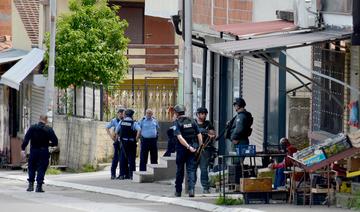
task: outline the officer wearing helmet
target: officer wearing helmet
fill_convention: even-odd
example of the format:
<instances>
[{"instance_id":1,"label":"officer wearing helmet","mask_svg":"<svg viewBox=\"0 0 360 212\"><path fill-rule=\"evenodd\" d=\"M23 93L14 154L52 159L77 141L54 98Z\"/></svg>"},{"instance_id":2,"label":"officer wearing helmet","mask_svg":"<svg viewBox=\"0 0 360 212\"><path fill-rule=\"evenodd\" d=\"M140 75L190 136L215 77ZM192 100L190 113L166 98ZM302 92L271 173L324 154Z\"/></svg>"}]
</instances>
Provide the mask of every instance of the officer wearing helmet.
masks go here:
<instances>
[{"instance_id":1,"label":"officer wearing helmet","mask_svg":"<svg viewBox=\"0 0 360 212\"><path fill-rule=\"evenodd\" d=\"M176 153L177 151L176 159L177 169L176 173L175 190L175 196L180 198L182 190L182 185L184 178L184 169L185 163L188 177L188 183L189 197L194 197L194 191L196 180L196 172L197 166L195 158L195 154L196 150L202 143L202 136L199 128L196 122L192 119L186 116L185 115L185 107L182 105L177 105L174 107L176 119L174 125L174 134L178 141L176 144Z\"/></svg>"},{"instance_id":2,"label":"officer wearing helmet","mask_svg":"<svg viewBox=\"0 0 360 212\"><path fill-rule=\"evenodd\" d=\"M140 127L138 123L133 118L135 111L131 109L127 109L125 112L125 118L120 121L116 129L117 136L121 146L122 146L121 150L120 159L120 176L125 176L119 179L132 179L133 171L135 171L136 167L135 163L136 155L137 140L139 137ZM125 173L126 170L129 170L129 173Z\"/></svg>"},{"instance_id":3,"label":"officer wearing helmet","mask_svg":"<svg viewBox=\"0 0 360 212\"><path fill-rule=\"evenodd\" d=\"M121 149L120 142L117 140L115 131L120 121L124 119L124 115L125 109L123 108L119 108L117 112L117 117L112 119L106 126L106 129L107 133L113 142L114 152L111 168L111 178L112 180L116 178L116 170L119 163L119 167L120 165L120 161ZM110 132L110 129L113 129L114 133ZM120 176L119 174L118 179L122 178L121 174Z\"/></svg>"},{"instance_id":4,"label":"officer wearing helmet","mask_svg":"<svg viewBox=\"0 0 360 212\"><path fill-rule=\"evenodd\" d=\"M240 98L236 98L233 104L234 109L237 113L237 115L235 119L232 123L230 132L230 138L233 144L238 145L249 145L249 141L248 137L251 135L252 129L251 127L253 123L253 118L250 112L246 111L245 107L246 103L244 99L239 97Z\"/></svg>"},{"instance_id":5,"label":"officer wearing helmet","mask_svg":"<svg viewBox=\"0 0 360 212\"><path fill-rule=\"evenodd\" d=\"M203 193L210 193L210 189L208 173L209 166L210 160L216 149L214 145L215 132L215 128L213 126L210 121L206 120L206 119L208 112L207 108L203 107L199 107L196 114L197 116L196 122L198 124L203 141L206 146L200 154L200 166L201 174L200 178L203 189Z\"/></svg>"}]
</instances>

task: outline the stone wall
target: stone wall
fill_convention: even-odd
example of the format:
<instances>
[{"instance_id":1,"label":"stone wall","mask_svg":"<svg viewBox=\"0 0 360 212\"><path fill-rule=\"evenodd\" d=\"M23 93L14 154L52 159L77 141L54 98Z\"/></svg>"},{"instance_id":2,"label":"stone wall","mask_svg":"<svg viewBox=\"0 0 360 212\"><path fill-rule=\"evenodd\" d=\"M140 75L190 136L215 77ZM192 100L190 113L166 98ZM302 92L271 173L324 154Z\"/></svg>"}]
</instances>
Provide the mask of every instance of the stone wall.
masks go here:
<instances>
[{"instance_id":1,"label":"stone wall","mask_svg":"<svg viewBox=\"0 0 360 212\"><path fill-rule=\"evenodd\" d=\"M112 157L113 151L112 142L106 133L105 126L106 122L94 121L94 120L63 116L64 115L56 115L54 118L54 129L59 139L60 154L59 163L62 165L67 165L69 168L78 169L87 164L97 165L99 162L103 162Z\"/></svg>"},{"instance_id":2,"label":"stone wall","mask_svg":"<svg viewBox=\"0 0 360 212\"><path fill-rule=\"evenodd\" d=\"M309 128L310 106L310 99L307 97L289 97L288 95L288 112L289 116L288 129L288 137L291 143L295 145L297 148L301 149L309 144L308 135Z\"/></svg>"}]
</instances>

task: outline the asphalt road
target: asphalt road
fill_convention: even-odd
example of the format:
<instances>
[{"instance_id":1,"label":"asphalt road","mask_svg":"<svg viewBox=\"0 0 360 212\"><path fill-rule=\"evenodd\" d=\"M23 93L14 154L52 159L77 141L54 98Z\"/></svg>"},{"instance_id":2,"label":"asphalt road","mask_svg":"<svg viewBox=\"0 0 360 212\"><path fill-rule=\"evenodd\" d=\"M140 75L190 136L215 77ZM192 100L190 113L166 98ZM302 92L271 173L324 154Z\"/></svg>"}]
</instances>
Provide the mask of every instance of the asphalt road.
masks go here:
<instances>
[{"instance_id":1,"label":"asphalt road","mask_svg":"<svg viewBox=\"0 0 360 212\"><path fill-rule=\"evenodd\" d=\"M0 211L4 212L19 211L24 211L49 212L47 211L56 212L64 211L71 212L87 211L96 212L117 212L121 211L144 212L154 211L167 212L200 211L198 210L162 203L156 203L145 201L123 198L115 196L66 188L50 186L45 186L46 193L25 192L26 184L20 181L3 179L0 178Z\"/></svg>"}]
</instances>

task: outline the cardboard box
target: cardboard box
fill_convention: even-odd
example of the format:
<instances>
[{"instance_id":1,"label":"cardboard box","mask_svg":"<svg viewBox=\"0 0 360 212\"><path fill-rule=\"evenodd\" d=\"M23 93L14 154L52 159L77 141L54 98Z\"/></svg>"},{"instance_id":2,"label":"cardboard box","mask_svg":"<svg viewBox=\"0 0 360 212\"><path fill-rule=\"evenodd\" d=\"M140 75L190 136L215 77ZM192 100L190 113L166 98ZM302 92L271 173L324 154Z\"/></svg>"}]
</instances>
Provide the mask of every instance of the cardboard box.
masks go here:
<instances>
[{"instance_id":1,"label":"cardboard box","mask_svg":"<svg viewBox=\"0 0 360 212\"><path fill-rule=\"evenodd\" d=\"M271 192L272 190L272 178L268 177L270 178L241 178L240 181L240 191L243 192Z\"/></svg>"},{"instance_id":2,"label":"cardboard box","mask_svg":"<svg viewBox=\"0 0 360 212\"><path fill-rule=\"evenodd\" d=\"M360 169L360 158L350 158L349 160L348 158L347 165L347 171L353 172L354 171L359 171Z\"/></svg>"}]
</instances>

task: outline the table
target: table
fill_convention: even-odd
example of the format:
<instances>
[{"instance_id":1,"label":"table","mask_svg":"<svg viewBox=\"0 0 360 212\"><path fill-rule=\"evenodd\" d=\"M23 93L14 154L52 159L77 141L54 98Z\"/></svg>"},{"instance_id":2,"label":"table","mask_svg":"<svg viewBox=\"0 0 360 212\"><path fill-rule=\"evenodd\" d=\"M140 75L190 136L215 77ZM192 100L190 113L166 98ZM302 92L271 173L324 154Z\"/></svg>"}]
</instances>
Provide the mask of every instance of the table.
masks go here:
<instances>
[{"instance_id":1,"label":"table","mask_svg":"<svg viewBox=\"0 0 360 212\"><path fill-rule=\"evenodd\" d=\"M245 193L243 192L226 192L225 172L225 168L224 168L226 163L226 159L231 158L231 159L238 158L240 159L241 167L242 165L242 170L243 172L243 161L244 161L246 157L250 158L250 166L252 166L254 168L255 174L257 169L256 164L255 158L258 157L283 157L287 155L284 153L270 153L258 152L254 155L250 155L252 156L246 155L220 155L219 158L219 164L222 170L219 172L220 184L220 192L225 200L226 196L226 194L234 194ZM254 164L253 166L252 160L253 158ZM242 176L244 176L243 173L242 174Z\"/></svg>"}]
</instances>

